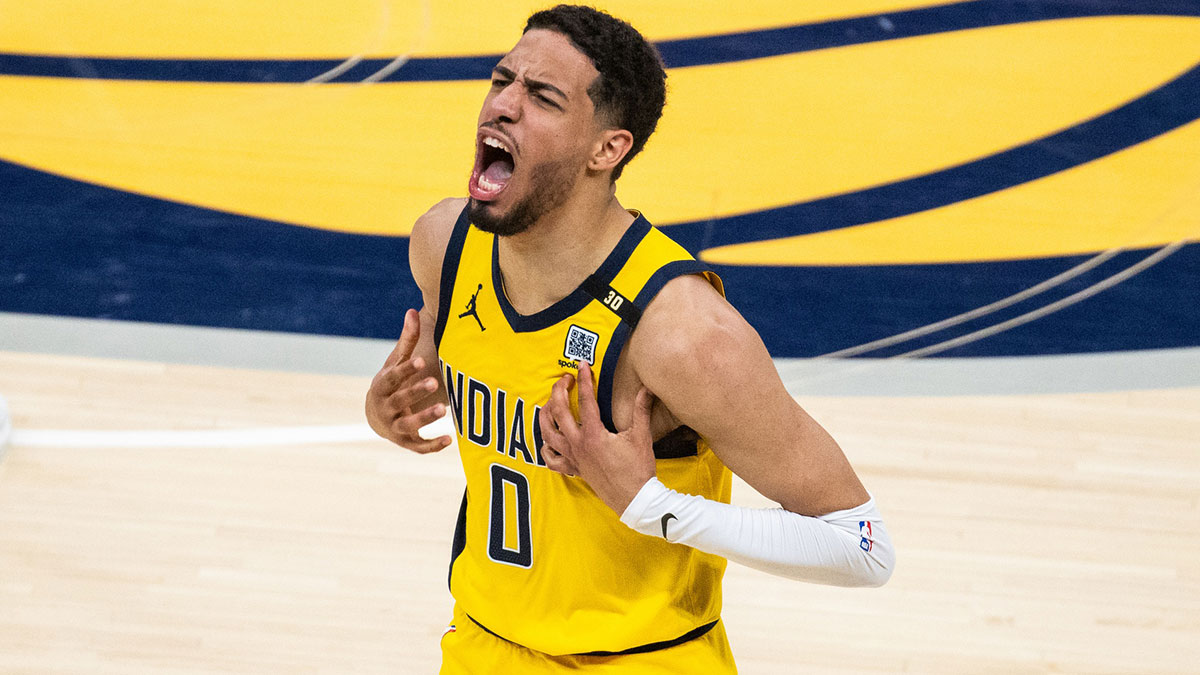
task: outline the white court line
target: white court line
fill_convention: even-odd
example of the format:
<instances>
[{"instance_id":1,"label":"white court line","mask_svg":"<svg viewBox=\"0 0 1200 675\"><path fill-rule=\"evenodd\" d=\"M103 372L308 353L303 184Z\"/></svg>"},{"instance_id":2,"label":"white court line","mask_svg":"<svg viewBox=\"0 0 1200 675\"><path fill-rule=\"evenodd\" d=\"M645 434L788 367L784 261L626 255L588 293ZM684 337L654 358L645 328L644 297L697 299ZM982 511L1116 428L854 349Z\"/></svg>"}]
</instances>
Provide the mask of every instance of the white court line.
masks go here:
<instances>
[{"instance_id":1,"label":"white court line","mask_svg":"<svg viewBox=\"0 0 1200 675\"><path fill-rule=\"evenodd\" d=\"M423 0L422 5L422 27L419 39L407 53L397 57L378 71L363 79L361 84L374 84L384 79L406 64L410 59L412 54L419 52L424 46L432 26L431 0Z\"/></svg>"},{"instance_id":2,"label":"white court line","mask_svg":"<svg viewBox=\"0 0 1200 675\"><path fill-rule=\"evenodd\" d=\"M337 66L306 81L305 84L320 84L325 83L338 77L356 66L363 61L364 57L361 53L352 56ZM391 8L388 2L381 0L380 5L380 18L379 23L386 28L390 22L391 14ZM378 46L383 39L383 32L376 35L372 44L367 47L367 52Z\"/></svg>"},{"instance_id":3,"label":"white court line","mask_svg":"<svg viewBox=\"0 0 1200 675\"><path fill-rule=\"evenodd\" d=\"M1088 271L1109 260L1125 249L1114 248L1103 252L1074 267L1040 283L987 305L914 329L860 345L821 355L815 358L844 358L858 355L905 342L988 315L1056 287Z\"/></svg>"},{"instance_id":4,"label":"white court line","mask_svg":"<svg viewBox=\"0 0 1200 675\"><path fill-rule=\"evenodd\" d=\"M424 0L422 4L422 13L423 21L419 39L416 45L406 53L398 56L374 73L361 80L360 84L374 84L384 79L406 64L414 53L423 47L425 39L431 30L432 16L430 0ZM363 55L359 54L351 57L338 66L305 82L305 84L318 84L325 83L338 77L356 66L363 61ZM381 4L383 16L382 23L387 26L391 17L390 6L386 3ZM375 43L377 47L382 37L378 36Z\"/></svg>"},{"instance_id":5,"label":"white court line","mask_svg":"<svg viewBox=\"0 0 1200 675\"><path fill-rule=\"evenodd\" d=\"M1152 266L1186 245L1189 240L1181 240L1162 248L1137 263L1082 290L1052 303L1013 318L953 339L890 357L895 359L923 357L982 339L1038 319L1087 299L1126 280Z\"/></svg>"},{"instance_id":6,"label":"white court line","mask_svg":"<svg viewBox=\"0 0 1200 675\"><path fill-rule=\"evenodd\" d=\"M224 430L113 431L109 430L14 430L11 435L11 445L27 447L119 448L163 448L228 446L253 447L368 441L378 438L366 424L290 427ZM1166 246L1127 268L1060 300L1014 318L954 339L887 358L863 362L837 358L818 357L812 361L844 363L847 367L805 378L805 385L832 378L842 378L878 368L884 363L918 358L982 339L1053 313L1089 298L1128 279L1161 261L1187 244L1186 238ZM422 429L421 435L427 438L450 431L434 427L448 423L446 417ZM9 421L0 398L0 457L4 456L4 425Z\"/></svg>"},{"instance_id":7,"label":"white court line","mask_svg":"<svg viewBox=\"0 0 1200 675\"><path fill-rule=\"evenodd\" d=\"M1114 247L1099 254L1075 267L1017 293L987 305L914 329L866 343L817 356L816 359L839 359L858 355L905 342L988 315L1053 288L1105 262L1126 249L1126 247ZM1158 216L1140 230L1143 234L1165 221L1167 217L1192 201L1194 195L1200 188L1200 183L1181 191L1176 199L1168 204ZM996 334L1016 325L1003 322L992 327L980 330L961 337L979 336L956 344L964 344ZM913 358L927 354L936 353L935 347L950 344L956 340L949 340L926 348L932 351L915 350L889 358ZM1107 278L1095 285L1102 285L1096 293L1140 271L1143 267L1131 273L1120 272L1113 275L1121 278L1116 282L1105 285ZM1164 249L1178 247L1160 257L1168 255L1191 239L1186 239L1166 245L1150 258ZM1051 313L1057 309L1038 314L1038 309L1017 319L1034 314L1029 321ZM1063 299L1046 307L1054 307L1068 299ZM1080 293L1084 293L1094 287L1090 286ZM992 330L997 326L1007 326L996 330ZM1156 264L1157 259L1145 266ZM1095 294L1094 292L1079 300Z\"/></svg>"},{"instance_id":8,"label":"white court line","mask_svg":"<svg viewBox=\"0 0 1200 675\"><path fill-rule=\"evenodd\" d=\"M10 444L15 447L127 448L145 448L246 447L292 446L371 441L381 440L366 423L359 424L208 430L81 430L17 429L12 432ZM419 432L422 437L429 439L442 435L455 435L454 425L448 414L422 428ZM0 442L0 456L4 446ZM0 407L5 402L0 397Z\"/></svg>"},{"instance_id":9,"label":"white court line","mask_svg":"<svg viewBox=\"0 0 1200 675\"><path fill-rule=\"evenodd\" d=\"M3 396L0 396L0 459L2 459L9 444L12 430L11 419L6 401Z\"/></svg>"},{"instance_id":10,"label":"white court line","mask_svg":"<svg viewBox=\"0 0 1200 675\"><path fill-rule=\"evenodd\" d=\"M844 368L836 368L807 379L806 385L853 375L858 375L877 370L887 362L916 359L980 340L1041 318L1087 299L1128 279L1161 261L1187 244L1191 239L1183 239L1163 247L1134 264L1062 299L1013 318L961 336L925 347L884 358L864 360L818 356L812 361L845 364Z\"/></svg>"},{"instance_id":11,"label":"white court line","mask_svg":"<svg viewBox=\"0 0 1200 675\"><path fill-rule=\"evenodd\" d=\"M380 438L365 424L310 426L214 430L78 430L15 429L12 434L11 445L17 447L127 448L179 448L190 447L303 445L376 440Z\"/></svg>"},{"instance_id":12,"label":"white court line","mask_svg":"<svg viewBox=\"0 0 1200 675\"><path fill-rule=\"evenodd\" d=\"M397 57L375 73L363 79L361 84L372 84L380 81L390 75L408 62L411 56L406 54Z\"/></svg>"},{"instance_id":13,"label":"white court line","mask_svg":"<svg viewBox=\"0 0 1200 675\"><path fill-rule=\"evenodd\" d=\"M339 65L329 70L306 81L305 84L318 84L327 82L341 75L356 66L363 60L363 56L360 54L351 57Z\"/></svg>"}]
</instances>

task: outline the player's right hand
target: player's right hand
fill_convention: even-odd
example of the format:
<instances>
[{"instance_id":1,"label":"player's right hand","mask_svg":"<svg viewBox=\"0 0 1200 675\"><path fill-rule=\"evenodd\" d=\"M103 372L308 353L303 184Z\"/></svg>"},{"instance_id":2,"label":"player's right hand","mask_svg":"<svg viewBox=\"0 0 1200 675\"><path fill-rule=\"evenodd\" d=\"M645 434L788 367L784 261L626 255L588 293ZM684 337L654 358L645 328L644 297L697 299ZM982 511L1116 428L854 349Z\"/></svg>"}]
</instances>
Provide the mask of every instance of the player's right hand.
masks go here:
<instances>
[{"instance_id":1,"label":"player's right hand","mask_svg":"<svg viewBox=\"0 0 1200 675\"><path fill-rule=\"evenodd\" d=\"M410 450L423 454L438 451L450 445L451 439L445 435L429 439L421 438L419 429L445 416L446 408L437 395L439 387L435 369L421 356L412 357L420 337L420 317L418 311L410 309L406 314L401 336L382 368L373 379L366 397L366 417L371 428L382 437Z\"/></svg>"}]
</instances>

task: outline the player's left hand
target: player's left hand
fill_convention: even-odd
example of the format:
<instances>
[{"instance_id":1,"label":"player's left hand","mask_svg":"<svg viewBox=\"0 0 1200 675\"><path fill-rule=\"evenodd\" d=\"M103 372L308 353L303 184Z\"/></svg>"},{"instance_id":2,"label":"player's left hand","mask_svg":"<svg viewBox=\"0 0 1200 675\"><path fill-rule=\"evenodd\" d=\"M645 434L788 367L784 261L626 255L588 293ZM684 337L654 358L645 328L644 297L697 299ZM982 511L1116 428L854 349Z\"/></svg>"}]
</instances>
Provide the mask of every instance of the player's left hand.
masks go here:
<instances>
[{"instance_id":1,"label":"player's left hand","mask_svg":"<svg viewBox=\"0 0 1200 675\"><path fill-rule=\"evenodd\" d=\"M602 422L596 397L592 370L586 361L580 361L578 384L580 420L576 420L571 410L568 393L574 378L568 374L559 379L553 386L549 402L541 409L539 420L543 441L542 455L549 468L567 475L576 475L583 479L601 499L617 513L621 514L646 482L656 475L650 424L653 396L644 386L638 393L635 401L631 428L616 434L611 433Z\"/></svg>"}]
</instances>

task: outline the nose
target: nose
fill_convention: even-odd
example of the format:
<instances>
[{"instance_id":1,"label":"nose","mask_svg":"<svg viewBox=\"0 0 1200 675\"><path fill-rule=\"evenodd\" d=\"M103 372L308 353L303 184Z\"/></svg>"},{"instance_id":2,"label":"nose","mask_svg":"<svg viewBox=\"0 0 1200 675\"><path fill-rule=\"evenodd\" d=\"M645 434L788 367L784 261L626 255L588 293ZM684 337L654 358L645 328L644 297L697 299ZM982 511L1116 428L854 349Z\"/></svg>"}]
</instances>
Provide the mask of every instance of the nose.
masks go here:
<instances>
[{"instance_id":1,"label":"nose","mask_svg":"<svg viewBox=\"0 0 1200 675\"><path fill-rule=\"evenodd\" d=\"M515 122L520 118L523 101L520 82L512 82L492 95L485 106L486 118L491 120L500 121Z\"/></svg>"}]
</instances>

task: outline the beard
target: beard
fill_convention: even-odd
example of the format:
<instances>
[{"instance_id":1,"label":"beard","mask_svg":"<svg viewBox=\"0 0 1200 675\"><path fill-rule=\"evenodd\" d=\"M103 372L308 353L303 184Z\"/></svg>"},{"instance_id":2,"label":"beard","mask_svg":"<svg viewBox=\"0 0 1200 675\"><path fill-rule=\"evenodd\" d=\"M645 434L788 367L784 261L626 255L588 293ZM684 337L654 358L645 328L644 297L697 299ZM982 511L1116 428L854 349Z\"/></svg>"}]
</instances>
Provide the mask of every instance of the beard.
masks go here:
<instances>
[{"instance_id":1,"label":"beard","mask_svg":"<svg viewBox=\"0 0 1200 675\"><path fill-rule=\"evenodd\" d=\"M468 214L473 224L482 231L501 236L511 236L524 232L545 215L563 204L573 189L576 179L576 175L569 160L558 160L540 164L532 169L530 176L531 191L505 214L493 213L494 207L488 202L481 202L472 197L468 203Z\"/></svg>"}]
</instances>

